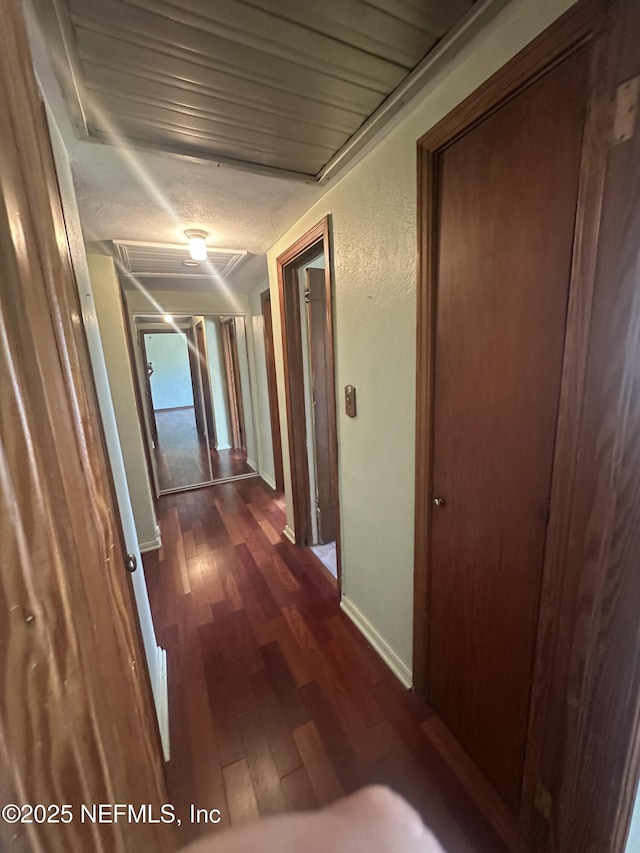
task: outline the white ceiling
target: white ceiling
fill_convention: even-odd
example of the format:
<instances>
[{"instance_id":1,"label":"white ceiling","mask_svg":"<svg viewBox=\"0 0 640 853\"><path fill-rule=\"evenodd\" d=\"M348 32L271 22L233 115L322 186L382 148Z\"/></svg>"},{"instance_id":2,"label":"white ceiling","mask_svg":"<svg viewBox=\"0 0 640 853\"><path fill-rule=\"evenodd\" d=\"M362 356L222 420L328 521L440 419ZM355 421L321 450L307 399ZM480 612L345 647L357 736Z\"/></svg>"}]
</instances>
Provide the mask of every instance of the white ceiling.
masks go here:
<instances>
[{"instance_id":1,"label":"white ceiling","mask_svg":"<svg viewBox=\"0 0 640 853\"><path fill-rule=\"evenodd\" d=\"M95 102L89 102L84 138L78 125L77 106L64 88L70 69L52 33L50 13L56 7L68 11L67 0L24 0L36 72L69 152L85 241L101 252L109 240L185 244L184 229L200 228L208 232L208 244L250 253L229 275L229 286L246 293L267 279L265 253L280 235L323 194L326 186L272 171L268 175L226 165L223 157L212 163L213 149L201 152L201 157L176 156L176 151L154 151L126 140L109 138L110 145L97 142ZM339 54L353 66L346 79L330 78L333 95L325 97L327 110L346 97L342 84L373 73L373 65L364 56L377 38L377 51L388 56L373 63L381 76L375 86L378 98L359 102L358 123L403 78L416 58L472 4L467 0L331 0L319 4L306 0L215 0L216 20L211 17L211 0L181 0L172 4L161 0L71 0L77 27L94 16L102 22L95 29L107 30L124 44L125 12L139 19L162 10L173 17L198 17L208 34L227 16L251 11L245 28L232 33L238 44L255 44L259 34L252 22L267 14L272 21L266 52L274 62L294 30L306 27L316 40L321 29L324 43L350 43L349 51ZM460 33L450 52L454 52L508 0L479 0L477 19ZM96 92L100 88L91 59L93 41L82 36L79 53L86 65L87 80ZM336 151L340 143L355 127L343 123L341 140L334 134L323 155L300 167L312 171ZM107 51L101 52L100 67L110 66L109 79L115 82L121 57L110 63ZM162 44L162 50L193 51L193 45L185 45L176 25L175 45ZM243 123L263 120L250 107L243 117L238 112L236 132L242 133ZM291 68L285 76L292 90L301 88ZM281 164L286 168L287 146L280 149ZM235 95L231 88L224 94L231 106ZM170 141L164 140L159 147L172 149ZM429 18L422 30L414 23ZM372 130L379 132L376 113ZM70 30L66 40L73 41L76 35ZM449 56L442 47L442 63ZM279 99L271 108L281 110ZM156 283L164 290L168 281ZM386 15L387 28L380 26ZM405 91L401 102L409 100Z\"/></svg>"}]
</instances>

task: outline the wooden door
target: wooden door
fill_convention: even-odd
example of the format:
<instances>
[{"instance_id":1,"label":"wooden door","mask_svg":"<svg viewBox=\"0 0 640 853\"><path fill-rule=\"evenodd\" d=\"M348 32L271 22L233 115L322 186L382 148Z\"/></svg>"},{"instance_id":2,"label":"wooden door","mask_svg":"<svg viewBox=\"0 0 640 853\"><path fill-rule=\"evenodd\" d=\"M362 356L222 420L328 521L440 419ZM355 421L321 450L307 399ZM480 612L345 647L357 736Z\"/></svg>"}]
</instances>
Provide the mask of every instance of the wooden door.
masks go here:
<instances>
[{"instance_id":1,"label":"wooden door","mask_svg":"<svg viewBox=\"0 0 640 853\"><path fill-rule=\"evenodd\" d=\"M261 293L261 302L263 321L265 354L271 430L274 462L274 469L276 489L280 491L284 490L284 479L281 432L275 361L275 354L273 332L272 310L270 292L267 290Z\"/></svg>"},{"instance_id":2,"label":"wooden door","mask_svg":"<svg viewBox=\"0 0 640 853\"><path fill-rule=\"evenodd\" d=\"M327 368L327 330L324 269L308 268L306 272L306 290L311 386L315 457L314 461L316 477L316 510L318 525L318 542L321 544L334 541L336 537L336 527L335 522L336 504L331 473L329 411L329 395L333 393L334 383L333 376L329 376Z\"/></svg>"},{"instance_id":3,"label":"wooden door","mask_svg":"<svg viewBox=\"0 0 640 853\"><path fill-rule=\"evenodd\" d=\"M148 358L145 339L145 334L139 331L139 342L142 355L143 366L144 388L148 416L154 448L158 447L158 434L150 380L151 375L150 371L153 367ZM132 367L135 364L132 360Z\"/></svg>"},{"instance_id":4,"label":"wooden door","mask_svg":"<svg viewBox=\"0 0 640 853\"><path fill-rule=\"evenodd\" d=\"M244 414L242 399L240 375L238 357L236 331L234 318L221 321L223 341L223 350L232 428L233 448L242 449L246 447L245 437Z\"/></svg>"},{"instance_id":5,"label":"wooden door","mask_svg":"<svg viewBox=\"0 0 640 853\"><path fill-rule=\"evenodd\" d=\"M86 347L44 111L38 95L18 0L0 3L0 254L0 540L3 546L0 576L0 681L3 686L0 707L0 802L72 805L74 820L55 823L0 823L0 848L18 851L172 850L171 828L161 824L117 822L97 825L79 820L81 803L149 803L156 815L166 796L154 711L114 500Z\"/></svg>"},{"instance_id":6,"label":"wooden door","mask_svg":"<svg viewBox=\"0 0 640 853\"><path fill-rule=\"evenodd\" d=\"M204 401L200 381L200 365L194 328L193 327L186 331L186 337L194 406L194 411L197 431L199 436L203 439L206 435L206 421Z\"/></svg>"},{"instance_id":7,"label":"wooden door","mask_svg":"<svg viewBox=\"0 0 640 853\"><path fill-rule=\"evenodd\" d=\"M207 425L210 446L215 445L215 429L212 394L207 355L204 320L199 320L195 326L195 339L202 392L205 416Z\"/></svg>"},{"instance_id":8,"label":"wooden door","mask_svg":"<svg viewBox=\"0 0 640 853\"><path fill-rule=\"evenodd\" d=\"M588 51L581 48L438 154L436 322L433 457L433 499L445 502L432 507L432 525L427 684L429 702L515 811L520 799L561 376L587 86Z\"/></svg>"}]
</instances>

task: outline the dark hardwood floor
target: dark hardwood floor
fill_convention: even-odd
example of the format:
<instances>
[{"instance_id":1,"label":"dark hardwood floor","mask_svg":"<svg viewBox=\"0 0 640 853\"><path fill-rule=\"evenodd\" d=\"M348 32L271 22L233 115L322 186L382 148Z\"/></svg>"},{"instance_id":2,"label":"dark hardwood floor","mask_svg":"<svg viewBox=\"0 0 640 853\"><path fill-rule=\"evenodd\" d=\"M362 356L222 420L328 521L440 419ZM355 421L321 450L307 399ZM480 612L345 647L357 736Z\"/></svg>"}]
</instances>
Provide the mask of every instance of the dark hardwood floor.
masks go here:
<instances>
[{"instance_id":1,"label":"dark hardwood floor","mask_svg":"<svg viewBox=\"0 0 640 853\"><path fill-rule=\"evenodd\" d=\"M210 481L211 477L207 456L206 443L197 433L194 407L154 411L158 437L156 456L160 489L165 490L189 486Z\"/></svg>"},{"instance_id":2,"label":"dark hardwood floor","mask_svg":"<svg viewBox=\"0 0 640 853\"><path fill-rule=\"evenodd\" d=\"M198 434L193 406L179 409L154 411L158 435L158 445L156 449L156 460L161 491L188 487L213 480L223 479L235 476L254 473L253 469L247 464L247 454L245 449L216 450L211 448L211 470L208 463L206 442Z\"/></svg>"},{"instance_id":3,"label":"dark hardwood floor","mask_svg":"<svg viewBox=\"0 0 640 853\"><path fill-rule=\"evenodd\" d=\"M159 642L168 650L171 756L167 771L170 798L181 814L190 806L221 810L223 826L242 824L261 815L318 807L369 782L387 783L413 803L450 853L507 850L492 828L467 795L420 726L429 720L430 711L403 688L339 608L336 592L316 566L314 557L281 537L285 521L282 499L259 481L245 480L162 497L159 504L163 549L144 554L144 565ZM213 828L182 822L178 837L182 844Z\"/></svg>"}]
</instances>

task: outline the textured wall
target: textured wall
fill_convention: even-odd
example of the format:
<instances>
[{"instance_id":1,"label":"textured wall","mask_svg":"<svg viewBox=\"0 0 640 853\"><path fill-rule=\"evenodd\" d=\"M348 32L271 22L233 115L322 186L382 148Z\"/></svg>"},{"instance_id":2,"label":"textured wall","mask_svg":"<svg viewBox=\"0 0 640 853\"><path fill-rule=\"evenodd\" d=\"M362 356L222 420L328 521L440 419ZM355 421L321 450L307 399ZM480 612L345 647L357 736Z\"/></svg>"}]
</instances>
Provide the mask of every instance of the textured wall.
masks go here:
<instances>
[{"instance_id":1,"label":"textured wall","mask_svg":"<svg viewBox=\"0 0 640 853\"><path fill-rule=\"evenodd\" d=\"M401 123L278 240L268 253L270 285L272 293L287 496L290 490L276 258L306 230L327 214L332 215L334 279L339 458L343 562L343 591L401 663L411 669L412 643L414 501L416 268L416 140L571 5L567 0L514 0L449 65L429 86ZM358 415L354 420L343 415L343 388L348 383L357 387ZM288 498L289 525L293 522Z\"/></svg>"},{"instance_id":2,"label":"textured wall","mask_svg":"<svg viewBox=\"0 0 640 853\"><path fill-rule=\"evenodd\" d=\"M113 260L110 256L89 254L88 260L96 307L97 317L103 344L111 394L117 421L118 431L129 487L129 491L139 542L143 547L156 539L156 520L153 497L146 462L142 434L139 420L132 374L129 360L119 285Z\"/></svg>"}]
</instances>

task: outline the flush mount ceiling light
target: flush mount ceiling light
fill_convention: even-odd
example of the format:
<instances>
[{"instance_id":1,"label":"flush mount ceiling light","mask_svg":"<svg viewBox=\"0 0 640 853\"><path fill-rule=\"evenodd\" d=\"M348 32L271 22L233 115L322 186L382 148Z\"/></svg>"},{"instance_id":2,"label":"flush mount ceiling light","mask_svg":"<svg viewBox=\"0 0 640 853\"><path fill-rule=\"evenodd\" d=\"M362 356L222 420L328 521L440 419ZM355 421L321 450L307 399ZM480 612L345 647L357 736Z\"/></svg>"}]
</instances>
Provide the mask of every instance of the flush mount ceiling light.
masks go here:
<instances>
[{"instance_id":1,"label":"flush mount ceiling light","mask_svg":"<svg viewBox=\"0 0 640 853\"><path fill-rule=\"evenodd\" d=\"M195 260L191 259L184 259L183 261L182 259L182 264L186 267L191 267L191 268L200 266L200 261Z\"/></svg>"},{"instance_id":2,"label":"flush mount ceiling light","mask_svg":"<svg viewBox=\"0 0 640 853\"><path fill-rule=\"evenodd\" d=\"M170 324L173 322L173 316L170 314L163 314L163 319L165 323Z\"/></svg>"},{"instance_id":3,"label":"flush mount ceiling light","mask_svg":"<svg viewBox=\"0 0 640 853\"><path fill-rule=\"evenodd\" d=\"M189 249L191 257L194 261L203 261L207 259L207 249L205 239L207 236L207 232L197 229L189 229L184 232L189 242Z\"/></svg>"}]
</instances>

